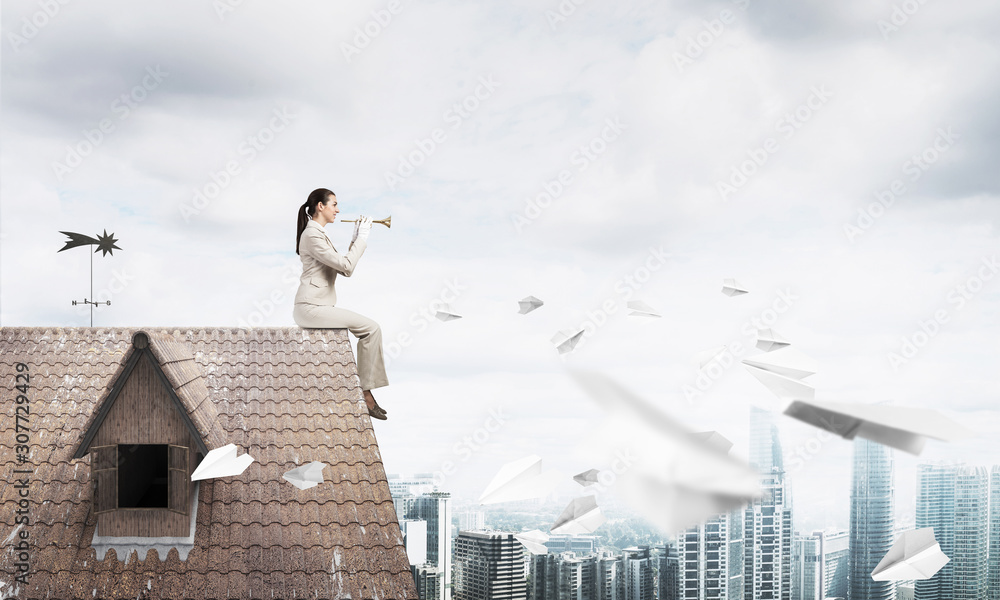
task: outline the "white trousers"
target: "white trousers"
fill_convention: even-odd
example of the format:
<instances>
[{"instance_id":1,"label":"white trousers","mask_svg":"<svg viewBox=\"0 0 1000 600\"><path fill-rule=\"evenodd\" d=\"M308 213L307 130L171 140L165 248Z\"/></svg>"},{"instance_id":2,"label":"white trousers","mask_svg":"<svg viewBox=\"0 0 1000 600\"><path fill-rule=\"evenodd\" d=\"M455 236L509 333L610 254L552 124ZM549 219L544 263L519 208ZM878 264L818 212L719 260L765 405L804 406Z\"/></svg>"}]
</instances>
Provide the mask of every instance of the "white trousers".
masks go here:
<instances>
[{"instance_id":1,"label":"white trousers","mask_svg":"<svg viewBox=\"0 0 1000 600\"><path fill-rule=\"evenodd\" d=\"M357 351L357 366L362 390L370 390L388 385L383 356L381 327L374 320L354 312L334 306L296 303L293 310L293 318L296 324L303 328L346 328L358 338Z\"/></svg>"}]
</instances>

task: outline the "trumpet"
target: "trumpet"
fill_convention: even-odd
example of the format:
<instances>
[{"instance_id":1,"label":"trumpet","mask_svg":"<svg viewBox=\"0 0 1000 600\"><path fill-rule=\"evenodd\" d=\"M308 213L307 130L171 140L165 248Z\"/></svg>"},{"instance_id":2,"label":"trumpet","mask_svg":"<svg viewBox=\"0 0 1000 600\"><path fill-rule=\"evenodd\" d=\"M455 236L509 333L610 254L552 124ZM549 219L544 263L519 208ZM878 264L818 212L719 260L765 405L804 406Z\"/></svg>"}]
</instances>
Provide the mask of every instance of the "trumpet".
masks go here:
<instances>
[{"instance_id":1,"label":"trumpet","mask_svg":"<svg viewBox=\"0 0 1000 600\"><path fill-rule=\"evenodd\" d=\"M374 223L382 224L388 228L392 227L391 226L391 216L390 216L383 219L371 221ZM353 220L342 220L341 223L352 223L357 222L357 218Z\"/></svg>"}]
</instances>

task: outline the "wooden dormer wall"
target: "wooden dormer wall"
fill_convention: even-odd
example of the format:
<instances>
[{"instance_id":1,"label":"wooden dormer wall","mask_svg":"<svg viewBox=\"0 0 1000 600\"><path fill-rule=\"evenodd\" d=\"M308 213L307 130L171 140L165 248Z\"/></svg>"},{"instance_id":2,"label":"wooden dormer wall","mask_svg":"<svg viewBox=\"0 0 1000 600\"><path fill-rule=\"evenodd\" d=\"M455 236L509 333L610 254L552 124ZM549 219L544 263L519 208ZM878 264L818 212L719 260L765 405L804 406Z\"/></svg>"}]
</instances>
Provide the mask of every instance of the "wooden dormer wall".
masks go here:
<instances>
[{"instance_id":1,"label":"wooden dormer wall","mask_svg":"<svg viewBox=\"0 0 1000 600\"><path fill-rule=\"evenodd\" d=\"M134 508L119 509L98 513L98 536L141 536L145 537L186 536L190 534L190 501L195 485L189 478L196 465L197 446L150 360L144 356L138 361L90 445L92 489L96 489L99 475L95 458L100 448L122 444L162 444L186 447L187 461L185 477L187 490L182 513L168 509Z\"/></svg>"}]
</instances>

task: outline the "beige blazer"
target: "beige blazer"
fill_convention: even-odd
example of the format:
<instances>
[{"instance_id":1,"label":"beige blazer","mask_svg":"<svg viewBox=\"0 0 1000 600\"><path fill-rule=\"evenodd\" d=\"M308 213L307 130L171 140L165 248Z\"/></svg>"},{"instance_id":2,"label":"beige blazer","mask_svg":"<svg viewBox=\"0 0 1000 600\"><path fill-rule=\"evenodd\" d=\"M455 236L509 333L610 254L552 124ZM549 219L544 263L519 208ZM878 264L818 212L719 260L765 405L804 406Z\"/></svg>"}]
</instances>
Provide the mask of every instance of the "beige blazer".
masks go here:
<instances>
[{"instance_id":1,"label":"beige blazer","mask_svg":"<svg viewBox=\"0 0 1000 600\"><path fill-rule=\"evenodd\" d=\"M336 306L335 282L338 273L350 277L367 246L366 241L359 238L353 243L347 254L339 254L334 248L323 227L310 219L299 240L299 252L303 267L300 284L294 299L295 303Z\"/></svg>"}]
</instances>

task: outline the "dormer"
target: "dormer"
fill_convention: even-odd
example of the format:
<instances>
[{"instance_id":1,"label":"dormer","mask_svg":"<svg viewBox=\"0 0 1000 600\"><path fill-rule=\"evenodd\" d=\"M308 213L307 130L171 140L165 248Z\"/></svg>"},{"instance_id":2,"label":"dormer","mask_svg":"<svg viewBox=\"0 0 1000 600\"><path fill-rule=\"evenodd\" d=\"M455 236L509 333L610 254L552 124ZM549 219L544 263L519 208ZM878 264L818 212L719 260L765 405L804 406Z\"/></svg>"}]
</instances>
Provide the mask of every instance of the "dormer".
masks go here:
<instances>
[{"instance_id":1,"label":"dormer","mask_svg":"<svg viewBox=\"0 0 1000 600\"><path fill-rule=\"evenodd\" d=\"M111 383L109 391L90 418L74 458L90 455L92 509L98 516L96 535L105 538L185 538L192 536L195 483L190 482L191 474L209 450L225 445L226 439L201 371L186 345L175 341L166 333L148 334L140 330L133 336L132 346Z\"/></svg>"}]
</instances>

